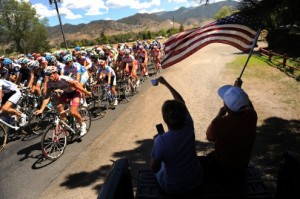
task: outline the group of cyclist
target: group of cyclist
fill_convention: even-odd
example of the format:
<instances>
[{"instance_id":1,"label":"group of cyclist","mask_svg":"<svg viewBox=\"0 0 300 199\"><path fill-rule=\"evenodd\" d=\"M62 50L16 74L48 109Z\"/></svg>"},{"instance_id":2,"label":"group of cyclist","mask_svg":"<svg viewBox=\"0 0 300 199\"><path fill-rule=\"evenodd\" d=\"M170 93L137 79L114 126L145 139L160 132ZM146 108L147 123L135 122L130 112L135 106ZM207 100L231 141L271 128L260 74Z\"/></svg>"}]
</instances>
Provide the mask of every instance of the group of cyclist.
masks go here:
<instances>
[{"instance_id":1,"label":"group of cyclist","mask_svg":"<svg viewBox=\"0 0 300 199\"><path fill-rule=\"evenodd\" d=\"M81 126L80 131L80 135L86 134L86 127L78 110L79 105L88 106L85 98L92 94L84 88L89 78L95 78L95 82L102 82L112 91L115 106L118 106L117 93L115 88L117 78L121 77L125 74L132 76L135 84L141 84L137 72L139 69L141 75L147 77L149 73L148 64L150 58L153 62L154 66L159 70L161 58L161 44L155 40L151 42L140 41L134 42L130 45L127 43L119 43L116 48L109 45L97 46L86 48L78 46L71 50L62 50L51 53L47 52L42 55L40 53L22 54L16 58L12 57L0 57L0 98L1 112L16 115L20 119L19 126L26 125L26 115L17 111L14 107L18 102L21 96L18 86L23 85L30 89L31 93L43 98L43 102L39 110L33 114L41 114L49 103L51 91L59 89L64 92L58 98L57 108L59 112L63 112L65 104L70 102L70 114L73 115ZM66 116L62 113L60 117L64 120Z\"/></svg>"}]
</instances>

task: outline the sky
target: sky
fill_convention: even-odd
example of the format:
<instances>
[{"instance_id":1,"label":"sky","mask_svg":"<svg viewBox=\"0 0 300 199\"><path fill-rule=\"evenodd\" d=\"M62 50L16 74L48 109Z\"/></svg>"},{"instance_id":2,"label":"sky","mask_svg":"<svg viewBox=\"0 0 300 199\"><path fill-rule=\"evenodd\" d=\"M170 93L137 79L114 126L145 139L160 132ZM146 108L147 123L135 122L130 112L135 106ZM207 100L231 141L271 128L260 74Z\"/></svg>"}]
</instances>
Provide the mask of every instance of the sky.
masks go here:
<instances>
[{"instance_id":1,"label":"sky","mask_svg":"<svg viewBox=\"0 0 300 199\"><path fill-rule=\"evenodd\" d=\"M131 0L61 0L61 3L57 0L57 3L63 25L67 23L72 24L88 23L95 20L116 20L133 15L139 13L151 13L163 11L172 11L176 10L181 7L192 7L199 6L199 0ZM49 26L54 26L59 24L57 13L54 4L50 6L49 0L24 0L29 1L36 10L40 18L48 18L49 22ZM225 0L210 0L210 3L221 1Z\"/></svg>"}]
</instances>

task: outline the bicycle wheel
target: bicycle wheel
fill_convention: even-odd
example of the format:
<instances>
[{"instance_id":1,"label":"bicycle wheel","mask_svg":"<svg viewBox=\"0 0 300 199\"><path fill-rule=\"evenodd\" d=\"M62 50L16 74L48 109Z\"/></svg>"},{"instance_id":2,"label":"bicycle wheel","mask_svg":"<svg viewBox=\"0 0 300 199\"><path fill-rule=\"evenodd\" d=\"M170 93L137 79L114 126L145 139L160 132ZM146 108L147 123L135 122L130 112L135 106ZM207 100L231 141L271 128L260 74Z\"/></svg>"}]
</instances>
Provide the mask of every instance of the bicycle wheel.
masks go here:
<instances>
[{"instance_id":1,"label":"bicycle wheel","mask_svg":"<svg viewBox=\"0 0 300 199\"><path fill-rule=\"evenodd\" d=\"M87 132L89 132L91 124L91 115L90 111L86 108L85 107L81 107L79 111L82 117L82 123L83 121L86 125Z\"/></svg>"},{"instance_id":2,"label":"bicycle wheel","mask_svg":"<svg viewBox=\"0 0 300 199\"><path fill-rule=\"evenodd\" d=\"M54 119L55 117L55 113L54 115L53 110L48 110L43 112L42 114L38 115L33 114L37 109L33 109L29 117L29 123L28 125L31 132L32 133L36 135L38 135L44 132Z\"/></svg>"},{"instance_id":3,"label":"bicycle wheel","mask_svg":"<svg viewBox=\"0 0 300 199\"><path fill-rule=\"evenodd\" d=\"M123 93L124 93L124 97L125 101L129 102L131 99L133 95L133 93L132 88L128 82L124 82L122 85Z\"/></svg>"},{"instance_id":4,"label":"bicycle wheel","mask_svg":"<svg viewBox=\"0 0 300 199\"><path fill-rule=\"evenodd\" d=\"M52 160L56 160L63 155L65 149L67 145L67 133L60 125L56 126L54 125L50 125L52 126L49 126L43 135L41 141L41 149L44 156L48 159L54 161Z\"/></svg>"},{"instance_id":5,"label":"bicycle wheel","mask_svg":"<svg viewBox=\"0 0 300 199\"><path fill-rule=\"evenodd\" d=\"M117 81L116 90L117 96L117 100L120 101L122 100L123 90L122 86L122 82L121 81Z\"/></svg>"},{"instance_id":6,"label":"bicycle wheel","mask_svg":"<svg viewBox=\"0 0 300 199\"><path fill-rule=\"evenodd\" d=\"M7 133L5 128L1 125L0 126L0 151L2 151L2 150L5 146L7 139Z\"/></svg>"},{"instance_id":7,"label":"bicycle wheel","mask_svg":"<svg viewBox=\"0 0 300 199\"><path fill-rule=\"evenodd\" d=\"M99 96L97 101L98 103L98 109L101 116L105 116L106 113L108 108L109 108L109 101L108 97L106 93L102 92Z\"/></svg>"},{"instance_id":8,"label":"bicycle wheel","mask_svg":"<svg viewBox=\"0 0 300 199\"><path fill-rule=\"evenodd\" d=\"M134 87L134 93L137 94L140 92L141 88L141 82L140 84L136 84Z\"/></svg>"}]
</instances>

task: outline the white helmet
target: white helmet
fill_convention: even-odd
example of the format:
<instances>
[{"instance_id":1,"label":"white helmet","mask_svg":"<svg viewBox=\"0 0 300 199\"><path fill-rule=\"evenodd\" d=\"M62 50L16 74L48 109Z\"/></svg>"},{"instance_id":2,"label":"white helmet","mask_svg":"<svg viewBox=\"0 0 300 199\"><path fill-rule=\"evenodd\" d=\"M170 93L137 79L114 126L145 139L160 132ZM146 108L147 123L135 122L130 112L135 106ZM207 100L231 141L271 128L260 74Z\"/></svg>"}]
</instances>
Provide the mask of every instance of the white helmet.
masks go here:
<instances>
[{"instance_id":1,"label":"white helmet","mask_svg":"<svg viewBox=\"0 0 300 199\"><path fill-rule=\"evenodd\" d=\"M47 66L44 70L45 73L52 74L58 71L56 66Z\"/></svg>"}]
</instances>

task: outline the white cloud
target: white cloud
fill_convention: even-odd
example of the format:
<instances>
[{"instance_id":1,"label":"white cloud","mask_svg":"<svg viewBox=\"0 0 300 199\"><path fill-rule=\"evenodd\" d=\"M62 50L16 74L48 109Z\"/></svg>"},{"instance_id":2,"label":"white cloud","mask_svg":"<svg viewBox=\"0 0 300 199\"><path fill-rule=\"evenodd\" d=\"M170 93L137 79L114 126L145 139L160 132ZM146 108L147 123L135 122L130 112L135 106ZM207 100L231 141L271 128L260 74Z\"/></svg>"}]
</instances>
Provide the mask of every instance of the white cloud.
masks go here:
<instances>
[{"instance_id":1,"label":"white cloud","mask_svg":"<svg viewBox=\"0 0 300 199\"><path fill-rule=\"evenodd\" d=\"M33 6L36 10L37 14L42 18L47 17L52 17L58 14L56 12L53 8L53 10L49 10L44 4L38 3L39 4L34 4Z\"/></svg>"},{"instance_id":2,"label":"white cloud","mask_svg":"<svg viewBox=\"0 0 300 199\"><path fill-rule=\"evenodd\" d=\"M61 15L64 15L65 19L72 19L70 20L75 19L79 19L83 17L79 14L74 14L70 9L63 7L62 6L59 10L59 11Z\"/></svg>"},{"instance_id":3,"label":"white cloud","mask_svg":"<svg viewBox=\"0 0 300 199\"><path fill-rule=\"evenodd\" d=\"M79 1L69 0L64 0L62 4L61 3L62 8L66 8L71 10L76 9L85 10L85 15L90 15L88 16L95 15L99 15L107 13L109 9L105 4L103 0L83 0Z\"/></svg>"},{"instance_id":4,"label":"white cloud","mask_svg":"<svg viewBox=\"0 0 300 199\"><path fill-rule=\"evenodd\" d=\"M106 3L107 6L111 8L121 8L128 7L134 9L145 9L149 8L153 6L160 6L160 0L151 0L151 2L140 2L140 0L108 0Z\"/></svg>"}]
</instances>

